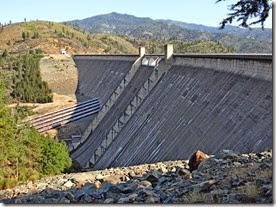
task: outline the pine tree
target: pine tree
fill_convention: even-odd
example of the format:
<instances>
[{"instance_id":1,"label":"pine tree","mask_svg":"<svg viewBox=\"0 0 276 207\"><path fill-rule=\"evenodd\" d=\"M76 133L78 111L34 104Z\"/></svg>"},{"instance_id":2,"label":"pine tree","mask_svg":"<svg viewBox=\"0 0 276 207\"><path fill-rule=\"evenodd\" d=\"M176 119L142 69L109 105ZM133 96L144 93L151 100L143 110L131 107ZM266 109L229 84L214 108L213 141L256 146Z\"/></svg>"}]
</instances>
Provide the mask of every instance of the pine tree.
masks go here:
<instances>
[{"instance_id":1,"label":"pine tree","mask_svg":"<svg viewBox=\"0 0 276 207\"><path fill-rule=\"evenodd\" d=\"M25 32L22 32L22 37L25 42L26 36Z\"/></svg>"},{"instance_id":2,"label":"pine tree","mask_svg":"<svg viewBox=\"0 0 276 207\"><path fill-rule=\"evenodd\" d=\"M8 52L6 48L2 54L3 59L4 58L8 56Z\"/></svg>"}]
</instances>

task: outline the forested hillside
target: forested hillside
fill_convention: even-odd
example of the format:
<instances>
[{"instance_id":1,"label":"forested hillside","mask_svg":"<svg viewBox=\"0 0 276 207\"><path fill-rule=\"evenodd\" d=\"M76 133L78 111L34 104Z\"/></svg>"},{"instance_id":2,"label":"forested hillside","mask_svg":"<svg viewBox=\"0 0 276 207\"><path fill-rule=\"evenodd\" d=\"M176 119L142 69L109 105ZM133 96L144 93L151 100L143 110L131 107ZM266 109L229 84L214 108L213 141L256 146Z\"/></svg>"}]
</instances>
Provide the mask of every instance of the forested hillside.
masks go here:
<instances>
[{"instance_id":1,"label":"forested hillside","mask_svg":"<svg viewBox=\"0 0 276 207\"><path fill-rule=\"evenodd\" d=\"M193 41L205 40L209 41L220 42L226 46L233 47L237 52L248 53L272 53L272 30L270 29L265 30L255 29L253 31L232 27L228 27L224 30L220 30L202 25L188 24L183 22L168 20L153 20L149 18L141 18L126 14L110 13L111 14L100 15L80 20L67 21L69 22L67 23L94 33L119 34L126 35L138 38L154 39L158 38L168 40L173 39Z\"/></svg>"},{"instance_id":2,"label":"forested hillside","mask_svg":"<svg viewBox=\"0 0 276 207\"><path fill-rule=\"evenodd\" d=\"M196 50L203 53L210 52L229 52L234 51L231 46L227 47L222 44L213 44L219 41L205 41L205 35L203 32L200 41L191 41L193 34L190 30L182 40L174 41L178 38L171 38L167 39L156 35L157 37L145 38L152 35L145 33L145 34L135 38L128 35L90 33L78 27L65 24L60 24L51 22L39 21L32 21L34 22L18 23L5 26L0 33L0 53L4 53L5 48L9 54L27 54L31 53L48 54L60 54L60 50L63 48L70 54L138 54L138 46L146 46L147 52L149 53L162 52L164 44L171 43L186 45L195 45L200 44L196 47L203 49ZM175 52L180 53L186 52L195 52L194 49L190 51L189 47L183 48L176 46ZM206 50L206 49L209 44L216 45ZM169 33L162 32L162 36L166 34L169 38ZM202 48L203 43L207 46Z\"/></svg>"},{"instance_id":3,"label":"forested hillside","mask_svg":"<svg viewBox=\"0 0 276 207\"><path fill-rule=\"evenodd\" d=\"M228 34L237 35L248 39L248 38L270 42L272 42L272 29L267 28L261 29L263 28L254 28L250 29L242 28L236 26L228 25L223 29L219 29L219 27L212 27L203 25L187 23L185 22L169 20L157 20L160 22L164 22L170 24L174 24L187 29L196 30L204 32L213 33L224 33Z\"/></svg>"},{"instance_id":4,"label":"forested hillside","mask_svg":"<svg viewBox=\"0 0 276 207\"><path fill-rule=\"evenodd\" d=\"M5 81L7 89L5 95L5 102L22 102L41 103L52 102L52 93L48 86L46 82L42 81L40 73L39 64L40 59L42 56L38 54L12 55L14 56L8 54L7 50L5 50L0 58L0 65L2 77Z\"/></svg>"},{"instance_id":5,"label":"forested hillside","mask_svg":"<svg viewBox=\"0 0 276 207\"><path fill-rule=\"evenodd\" d=\"M44 176L57 174L61 172L66 168L71 167L71 160L69 156L66 144L62 142L58 142L55 140L40 134L34 129L26 125L20 124L20 121L27 115L21 107L17 107L16 109L11 109L6 107L3 99L3 94L5 90L5 85L1 80L0 85L0 152L0 190L10 188L17 185L19 183L30 181L34 181Z\"/></svg>"}]
</instances>

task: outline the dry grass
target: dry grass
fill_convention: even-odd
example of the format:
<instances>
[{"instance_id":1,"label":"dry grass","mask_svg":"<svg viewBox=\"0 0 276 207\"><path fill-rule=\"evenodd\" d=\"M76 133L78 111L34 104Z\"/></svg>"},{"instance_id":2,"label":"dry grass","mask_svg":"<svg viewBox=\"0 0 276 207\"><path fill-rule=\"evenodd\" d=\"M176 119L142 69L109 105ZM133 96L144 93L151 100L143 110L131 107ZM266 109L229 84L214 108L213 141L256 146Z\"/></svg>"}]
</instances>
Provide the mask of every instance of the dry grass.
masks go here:
<instances>
[{"instance_id":1,"label":"dry grass","mask_svg":"<svg viewBox=\"0 0 276 207\"><path fill-rule=\"evenodd\" d=\"M40 48L47 54L60 54L60 48L66 48L68 54L72 55L73 54L106 53L108 48L111 48L107 51L110 53L137 53L137 49L129 42L124 38L117 35L109 35L103 34L91 35L90 41L86 38L88 33L84 33L75 29L69 25L65 25L57 23L50 23L46 21L32 21L34 22L18 23L5 26L3 31L0 34L0 54L4 49L8 49L9 52L18 52L27 51L30 49L36 49ZM22 32L29 33L30 37L28 40L23 41L22 36ZM39 39L33 39L31 38L37 31L39 34ZM102 38L105 38L106 41L103 41Z\"/></svg>"},{"instance_id":2,"label":"dry grass","mask_svg":"<svg viewBox=\"0 0 276 207\"><path fill-rule=\"evenodd\" d=\"M255 198L260 194L261 190L257 187L255 183L248 183L245 185L240 187L240 192L246 195L251 198Z\"/></svg>"},{"instance_id":3,"label":"dry grass","mask_svg":"<svg viewBox=\"0 0 276 207\"><path fill-rule=\"evenodd\" d=\"M64 55L49 55L41 59L40 64L40 68L42 80L47 82L51 90L55 93L69 96L73 98L75 98L75 92L77 88L78 80L78 72L74 62L72 58Z\"/></svg>"},{"instance_id":4,"label":"dry grass","mask_svg":"<svg viewBox=\"0 0 276 207\"><path fill-rule=\"evenodd\" d=\"M186 202L189 203L214 203L213 196L212 194L208 193L189 193L186 198Z\"/></svg>"}]
</instances>

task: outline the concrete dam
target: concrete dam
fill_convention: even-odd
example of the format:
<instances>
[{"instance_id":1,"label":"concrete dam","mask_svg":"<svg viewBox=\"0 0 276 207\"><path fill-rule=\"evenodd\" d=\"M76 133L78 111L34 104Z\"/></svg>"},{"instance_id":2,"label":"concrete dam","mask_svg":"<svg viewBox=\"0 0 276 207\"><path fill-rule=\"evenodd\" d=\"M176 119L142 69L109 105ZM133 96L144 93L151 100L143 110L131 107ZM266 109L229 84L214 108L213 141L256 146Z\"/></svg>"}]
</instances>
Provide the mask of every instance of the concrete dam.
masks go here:
<instances>
[{"instance_id":1,"label":"concrete dam","mask_svg":"<svg viewBox=\"0 0 276 207\"><path fill-rule=\"evenodd\" d=\"M272 148L272 84L272 55L220 54L173 54L173 45L166 45L164 55L145 55L145 48L140 48L139 55L75 55L74 60L77 65L79 77L76 95L78 101L84 101L97 97L101 100L102 106L99 112L86 120L86 124L80 138L72 140L71 153L72 159L78 161L82 167L87 168L100 169L127 166L162 161L182 159L188 159L195 150L202 150L209 155L223 149L229 149L245 153L261 151Z\"/></svg>"}]
</instances>

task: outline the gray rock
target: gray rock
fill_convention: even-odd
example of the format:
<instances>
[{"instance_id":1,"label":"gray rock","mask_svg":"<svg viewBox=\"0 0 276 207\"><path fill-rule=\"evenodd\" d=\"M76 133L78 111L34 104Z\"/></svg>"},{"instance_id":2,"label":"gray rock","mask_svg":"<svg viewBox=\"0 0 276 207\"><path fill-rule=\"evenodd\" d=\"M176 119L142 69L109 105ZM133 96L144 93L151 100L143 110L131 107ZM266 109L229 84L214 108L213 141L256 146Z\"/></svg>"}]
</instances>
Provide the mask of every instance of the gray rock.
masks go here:
<instances>
[{"instance_id":1,"label":"gray rock","mask_svg":"<svg viewBox=\"0 0 276 207\"><path fill-rule=\"evenodd\" d=\"M129 194L128 199L131 201L136 201L138 198L138 194L136 193L134 193L130 195Z\"/></svg>"},{"instance_id":2,"label":"gray rock","mask_svg":"<svg viewBox=\"0 0 276 207\"><path fill-rule=\"evenodd\" d=\"M105 204L114 203L114 199L110 198L107 198L104 202Z\"/></svg>"},{"instance_id":3,"label":"gray rock","mask_svg":"<svg viewBox=\"0 0 276 207\"><path fill-rule=\"evenodd\" d=\"M70 180L68 181L64 184L65 187L70 188L75 184Z\"/></svg>"},{"instance_id":4,"label":"gray rock","mask_svg":"<svg viewBox=\"0 0 276 207\"><path fill-rule=\"evenodd\" d=\"M68 193L65 193L65 197L71 201L74 201L74 194L70 192L66 192Z\"/></svg>"},{"instance_id":5,"label":"gray rock","mask_svg":"<svg viewBox=\"0 0 276 207\"><path fill-rule=\"evenodd\" d=\"M59 199L51 198L47 198L49 199L31 199L31 202L34 203L42 203L41 200L43 200L43 203L52 204L59 203Z\"/></svg>"},{"instance_id":6,"label":"gray rock","mask_svg":"<svg viewBox=\"0 0 276 207\"><path fill-rule=\"evenodd\" d=\"M152 186L151 182L150 182L146 180L145 181L141 181L139 184L139 186L148 187Z\"/></svg>"},{"instance_id":7,"label":"gray rock","mask_svg":"<svg viewBox=\"0 0 276 207\"><path fill-rule=\"evenodd\" d=\"M168 195L162 191L159 191L158 193L160 197L161 202L162 201L165 201L168 197Z\"/></svg>"},{"instance_id":8,"label":"gray rock","mask_svg":"<svg viewBox=\"0 0 276 207\"><path fill-rule=\"evenodd\" d=\"M200 163L198 167L198 171L203 172L205 172L211 168L213 168L217 166L220 162L221 161L217 159L214 157L210 157L212 158L205 159Z\"/></svg>"},{"instance_id":9,"label":"gray rock","mask_svg":"<svg viewBox=\"0 0 276 207\"><path fill-rule=\"evenodd\" d=\"M157 186L159 186L163 184L167 181L167 178L165 177L161 177L158 181Z\"/></svg>"},{"instance_id":10,"label":"gray rock","mask_svg":"<svg viewBox=\"0 0 276 207\"><path fill-rule=\"evenodd\" d=\"M230 203L238 203L236 202L243 203L255 203L256 201L256 199L255 198L251 198L246 195L242 193L232 193L234 194L229 194L228 197L229 200L227 201Z\"/></svg>"},{"instance_id":11,"label":"gray rock","mask_svg":"<svg viewBox=\"0 0 276 207\"><path fill-rule=\"evenodd\" d=\"M96 199L100 199L104 196L100 193L102 192L94 191L96 192L92 192L88 193L88 195Z\"/></svg>"},{"instance_id":12,"label":"gray rock","mask_svg":"<svg viewBox=\"0 0 276 207\"><path fill-rule=\"evenodd\" d=\"M121 193L128 194L133 192L135 190L131 187L129 186L121 189Z\"/></svg>"},{"instance_id":13,"label":"gray rock","mask_svg":"<svg viewBox=\"0 0 276 207\"><path fill-rule=\"evenodd\" d=\"M236 167L240 167L241 165L241 163L239 162L233 162L233 165Z\"/></svg>"},{"instance_id":14,"label":"gray rock","mask_svg":"<svg viewBox=\"0 0 276 207\"><path fill-rule=\"evenodd\" d=\"M120 193L122 192L122 186L118 185L114 185L109 183L105 183L102 188L102 191L105 192Z\"/></svg>"},{"instance_id":15,"label":"gray rock","mask_svg":"<svg viewBox=\"0 0 276 207\"><path fill-rule=\"evenodd\" d=\"M214 180L209 180L195 185L190 186L190 188L189 188L192 192L193 194L200 193L202 191L209 190L207 189L215 183L217 182Z\"/></svg>"},{"instance_id":16,"label":"gray rock","mask_svg":"<svg viewBox=\"0 0 276 207\"><path fill-rule=\"evenodd\" d=\"M160 198L152 197L154 196L151 196L147 197L147 198L145 202L146 203L156 203L160 202Z\"/></svg>"},{"instance_id":17,"label":"gray rock","mask_svg":"<svg viewBox=\"0 0 276 207\"><path fill-rule=\"evenodd\" d=\"M59 199L58 202L59 203L70 203L70 200L65 197L63 197Z\"/></svg>"},{"instance_id":18,"label":"gray rock","mask_svg":"<svg viewBox=\"0 0 276 207\"><path fill-rule=\"evenodd\" d=\"M129 203L130 201L128 197L123 197L125 198L120 198L118 201L118 203Z\"/></svg>"},{"instance_id":19,"label":"gray rock","mask_svg":"<svg viewBox=\"0 0 276 207\"><path fill-rule=\"evenodd\" d=\"M78 200L80 200L82 196L83 197L86 193L85 190L84 190L81 188L77 190L74 195L76 196L74 197Z\"/></svg>"},{"instance_id":20,"label":"gray rock","mask_svg":"<svg viewBox=\"0 0 276 207\"><path fill-rule=\"evenodd\" d=\"M82 196L80 201L84 203L92 203L94 200L92 197L87 194L86 194Z\"/></svg>"},{"instance_id":21,"label":"gray rock","mask_svg":"<svg viewBox=\"0 0 276 207\"><path fill-rule=\"evenodd\" d=\"M238 157L237 154L236 154L231 150L223 150L219 152L215 154L214 153L214 157L218 159L234 159Z\"/></svg>"}]
</instances>

